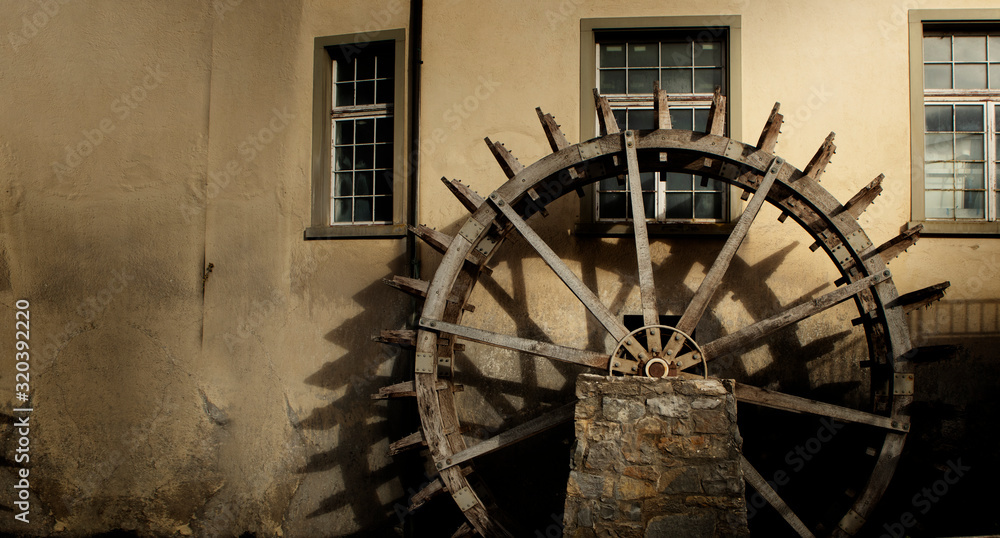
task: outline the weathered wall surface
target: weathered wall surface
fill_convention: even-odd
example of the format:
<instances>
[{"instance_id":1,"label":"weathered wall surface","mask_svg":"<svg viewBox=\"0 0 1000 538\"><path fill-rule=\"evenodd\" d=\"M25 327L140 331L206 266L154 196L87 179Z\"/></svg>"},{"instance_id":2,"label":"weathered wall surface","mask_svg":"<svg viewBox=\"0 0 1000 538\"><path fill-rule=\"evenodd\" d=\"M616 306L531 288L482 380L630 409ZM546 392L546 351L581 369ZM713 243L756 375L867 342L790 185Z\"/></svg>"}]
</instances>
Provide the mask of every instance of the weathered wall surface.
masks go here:
<instances>
[{"instance_id":1,"label":"weathered wall surface","mask_svg":"<svg viewBox=\"0 0 1000 538\"><path fill-rule=\"evenodd\" d=\"M146 534L333 536L387 533L406 513L395 509L425 478L418 459L386 457L388 443L415 430L413 409L399 402L372 404L368 395L379 387L408 378L406 354L370 342L373 331L404 326L412 303L378 281L409 269L403 240L302 240L309 218L313 38L409 27L409 5L400 1L346 2L242 0L153 2L4 1L0 1L0 303L11 328L0 332L0 354L14 350L14 301L31 301L31 468L32 518L27 526L2 515L0 531L81 536L120 528ZM579 138L579 19L617 16L741 15L743 43L742 139L752 140L776 99L787 117L778 152L794 165L804 166L828 131L837 131L838 153L822 184L843 201L881 171L886 191L861 221L876 243L893 237L909 216L909 140L906 8L990 7L986 1L900 3L751 1L667 2L564 1L487 3L437 0L425 2L418 221L454 233L465 214L438 182L440 176L460 178L485 195L504 179L482 142L483 135L503 142L527 165L548 152L533 106L555 115L572 142ZM774 312L834 279L833 264L808 250L809 237L764 208L702 333L720 334ZM494 278L476 289L469 323L570 344L603 344L574 329L592 322L534 254L515 240L496 258ZM932 469L979 437L969 423L998 416L988 392L998 378L993 352L1000 328L983 323L955 366L932 364L917 369L922 402L948 425L915 432L915 469ZM849 360L865 354L858 332L840 336L852 310L845 306L785 335L732 366L732 372L809 386L857 381L862 374ZM577 370L470 345L458 366L476 380L475 367L496 383L469 383L462 410L483 435L520 409L570 395ZM948 301L926 315L966 319L965 303L994 308L1000 300L994 239L926 238L891 266L902 292L951 279ZM579 214L577 200L559 200L539 231L574 268L597 265L583 276L616 312L637 313L638 301L627 239L585 239L568 234ZM670 237L654 245L657 278L669 291L664 307L677 314L723 241ZM0 505L11 508L16 438L5 418ZM919 320L913 329L923 343L969 342L968 332ZM0 396L9 415L14 399L14 366L0 366ZM775 364L772 356L818 351L821 358L806 365ZM927 471L897 489L904 509L912 491L937 471ZM438 258L423 250L423 275L432 275ZM983 462L974 476L997 476Z\"/></svg>"}]
</instances>

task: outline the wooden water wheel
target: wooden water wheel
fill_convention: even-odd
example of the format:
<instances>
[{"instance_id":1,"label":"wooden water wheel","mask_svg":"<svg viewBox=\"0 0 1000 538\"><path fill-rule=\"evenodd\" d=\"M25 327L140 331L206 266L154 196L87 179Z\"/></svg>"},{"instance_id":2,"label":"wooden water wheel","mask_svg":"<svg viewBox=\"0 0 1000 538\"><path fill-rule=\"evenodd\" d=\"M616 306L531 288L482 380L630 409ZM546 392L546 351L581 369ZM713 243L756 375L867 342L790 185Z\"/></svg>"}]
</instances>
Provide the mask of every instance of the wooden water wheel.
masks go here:
<instances>
[{"instance_id":1,"label":"wooden water wheel","mask_svg":"<svg viewBox=\"0 0 1000 538\"><path fill-rule=\"evenodd\" d=\"M411 499L414 509L439 492L451 497L468 520L459 531L497 537L511 535L468 483L473 459L515 444L573 417L573 404L555 407L534 418L469 446L459 420L457 386L451 375L457 339L578 365L593 372L617 375L708 375L716 358L743 352L776 332L850 300L858 309L854 324L863 328L868 358L870 407L862 410L736 382L738 403L820 416L870 429L877 437L866 481L855 493L852 504L833 529L810 529L796 514L794 504L782 499L747 459L742 460L745 479L801 537L820 533L846 537L859 531L889 484L911 423L906 409L913 399L912 349L904 314L941 297L947 283L899 297L887 263L918 240L919 226L879 246L873 245L856 220L882 191L880 175L842 206L818 181L834 151L832 133L803 171L773 154L782 119L776 104L756 144L747 144L724 137L725 99L716 92L705 133L671 129L666 93L656 88L654 95L657 130L621 132L606 99L594 91L601 131L600 137L574 145L569 143L552 116L537 111L553 153L524 168L501 144L486 141L509 180L484 199L459 181L443 181L471 214L455 237L420 225L411 230L444 256L431 282L396 277L387 283L425 299L417 331L383 331L378 341L415 346L414 380L383 388L374 398L416 397L421 430L392 444L392 451L426 445L438 476ZM671 327L661 322L639 175L644 170L681 172L719 180L743 190L749 202L677 322ZM840 273L834 289L704 343L691 338L765 201L781 211L780 221L790 217L815 240L811 250L823 249ZM630 331L527 222L558 198L602 179L618 177L629 185L634 242L619 242L637 262L643 327ZM580 349L464 325L470 293L495 253L514 235L521 237L548 265L617 344L611 349Z\"/></svg>"}]
</instances>

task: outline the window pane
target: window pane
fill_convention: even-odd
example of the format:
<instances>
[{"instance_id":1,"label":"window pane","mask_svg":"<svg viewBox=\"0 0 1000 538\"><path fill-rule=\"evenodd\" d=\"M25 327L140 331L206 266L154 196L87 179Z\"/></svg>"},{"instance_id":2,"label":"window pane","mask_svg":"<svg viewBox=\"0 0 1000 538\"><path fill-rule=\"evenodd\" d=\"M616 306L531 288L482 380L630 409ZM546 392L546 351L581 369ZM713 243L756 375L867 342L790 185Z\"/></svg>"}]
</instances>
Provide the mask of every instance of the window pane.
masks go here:
<instances>
[{"instance_id":1,"label":"window pane","mask_svg":"<svg viewBox=\"0 0 1000 538\"><path fill-rule=\"evenodd\" d=\"M626 214L625 193L600 193L599 218L625 218Z\"/></svg>"},{"instance_id":2,"label":"window pane","mask_svg":"<svg viewBox=\"0 0 1000 538\"><path fill-rule=\"evenodd\" d=\"M393 138L393 129L392 118L378 118L376 121L376 142L392 142Z\"/></svg>"},{"instance_id":3,"label":"window pane","mask_svg":"<svg viewBox=\"0 0 1000 538\"><path fill-rule=\"evenodd\" d=\"M1000 64L995 63L989 65L989 89L1000 89Z\"/></svg>"},{"instance_id":4,"label":"window pane","mask_svg":"<svg viewBox=\"0 0 1000 538\"><path fill-rule=\"evenodd\" d=\"M984 157L984 136L972 134L955 134L955 149L956 159L961 160L982 160Z\"/></svg>"},{"instance_id":5,"label":"window pane","mask_svg":"<svg viewBox=\"0 0 1000 538\"><path fill-rule=\"evenodd\" d=\"M702 176L696 176L694 179L695 190L702 191L708 191L721 192L724 184L723 182L713 179L709 178L706 187L702 187Z\"/></svg>"},{"instance_id":6,"label":"window pane","mask_svg":"<svg viewBox=\"0 0 1000 538\"><path fill-rule=\"evenodd\" d=\"M692 193L668 193L666 196L666 218L692 218Z\"/></svg>"},{"instance_id":7,"label":"window pane","mask_svg":"<svg viewBox=\"0 0 1000 538\"><path fill-rule=\"evenodd\" d=\"M376 56L361 56L356 59L357 71L356 70L357 80L375 79L375 68Z\"/></svg>"},{"instance_id":8,"label":"window pane","mask_svg":"<svg viewBox=\"0 0 1000 538\"><path fill-rule=\"evenodd\" d=\"M335 170L353 170L353 160L352 156L353 148L349 146L342 148L335 148Z\"/></svg>"},{"instance_id":9,"label":"window pane","mask_svg":"<svg viewBox=\"0 0 1000 538\"><path fill-rule=\"evenodd\" d=\"M655 115L653 110L635 109L628 109L628 129L638 130L641 129L655 129Z\"/></svg>"},{"instance_id":10,"label":"window pane","mask_svg":"<svg viewBox=\"0 0 1000 538\"><path fill-rule=\"evenodd\" d=\"M924 176L925 188L930 189L949 189L954 188L954 163L948 162L946 163L926 163L924 169Z\"/></svg>"},{"instance_id":11,"label":"window pane","mask_svg":"<svg viewBox=\"0 0 1000 538\"><path fill-rule=\"evenodd\" d=\"M962 189L983 189L985 186L984 171L984 165L977 163L956 163L956 187Z\"/></svg>"},{"instance_id":12,"label":"window pane","mask_svg":"<svg viewBox=\"0 0 1000 538\"><path fill-rule=\"evenodd\" d=\"M988 59L991 61L1000 61L1000 36L990 36L988 39L988 44L989 48Z\"/></svg>"},{"instance_id":13,"label":"window pane","mask_svg":"<svg viewBox=\"0 0 1000 538\"><path fill-rule=\"evenodd\" d=\"M693 110L689 109L681 109L671 108L669 112L671 120L671 124L674 129L693 130Z\"/></svg>"},{"instance_id":14,"label":"window pane","mask_svg":"<svg viewBox=\"0 0 1000 538\"><path fill-rule=\"evenodd\" d=\"M925 134L925 161L941 161L954 159L954 154L952 145L953 139L953 135L949 134Z\"/></svg>"},{"instance_id":15,"label":"window pane","mask_svg":"<svg viewBox=\"0 0 1000 538\"><path fill-rule=\"evenodd\" d=\"M374 104L375 100L375 85L374 81L365 81L356 83L356 104L359 105Z\"/></svg>"},{"instance_id":16,"label":"window pane","mask_svg":"<svg viewBox=\"0 0 1000 538\"><path fill-rule=\"evenodd\" d=\"M336 124L334 144L341 145L352 144L354 136L353 130L354 126L354 122L350 120L339 120L334 123Z\"/></svg>"},{"instance_id":17,"label":"window pane","mask_svg":"<svg viewBox=\"0 0 1000 538\"><path fill-rule=\"evenodd\" d=\"M692 60L692 44L688 42L682 43L661 43L661 65L666 67L681 66L689 66L693 65Z\"/></svg>"},{"instance_id":18,"label":"window pane","mask_svg":"<svg viewBox=\"0 0 1000 538\"><path fill-rule=\"evenodd\" d=\"M984 218L985 214L985 192L979 191L975 192L957 193L956 200L958 202L956 210L956 218Z\"/></svg>"},{"instance_id":19,"label":"window pane","mask_svg":"<svg viewBox=\"0 0 1000 538\"><path fill-rule=\"evenodd\" d=\"M380 169L392 168L393 162L393 149L391 144L377 144L375 147L375 168L382 168Z\"/></svg>"},{"instance_id":20,"label":"window pane","mask_svg":"<svg viewBox=\"0 0 1000 538\"><path fill-rule=\"evenodd\" d=\"M634 94L639 93L651 93L653 90L653 83L657 80L658 72L656 69L642 69L638 70L629 70L628 75L628 93Z\"/></svg>"},{"instance_id":21,"label":"window pane","mask_svg":"<svg viewBox=\"0 0 1000 538\"><path fill-rule=\"evenodd\" d=\"M955 89L986 89L987 85L986 68L986 64L957 64L954 66L955 78Z\"/></svg>"},{"instance_id":22,"label":"window pane","mask_svg":"<svg viewBox=\"0 0 1000 538\"><path fill-rule=\"evenodd\" d=\"M626 93L626 70L602 70L600 73L601 77L600 86L600 92L603 94L621 94Z\"/></svg>"},{"instance_id":23,"label":"window pane","mask_svg":"<svg viewBox=\"0 0 1000 538\"><path fill-rule=\"evenodd\" d=\"M355 187L354 195L369 195L373 194L373 173L370 171L362 171L360 172L356 172L354 185Z\"/></svg>"},{"instance_id":24,"label":"window pane","mask_svg":"<svg viewBox=\"0 0 1000 538\"><path fill-rule=\"evenodd\" d=\"M951 60L951 45L949 36L924 37L924 57L925 61L946 61Z\"/></svg>"},{"instance_id":25,"label":"window pane","mask_svg":"<svg viewBox=\"0 0 1000 538\"><path fill-rule=\"evenodd\" d=\"M925 108L925 123L926 131L930 132L939 131L953 131L952 114L952 107L949 105L927 105Z\"/></svg>"},{"instance_id":26,"label":"window pane","mask_svg":"<svg viewBox=\"0 0 1000 538\"><path fill-rule=\"evenodd\" d=\"M390 79L388 80L380 80L376 81L376 86L377 90L376 101L378 103L387 103L385 104L393 103L394 97L394 81Z\"/></svg>"},{"instance_id":27,"label":"window pane","mask_svg":"<svg viewBox=\"0 0 1000 538\"><path fill-rule=\"evenodd\" d=\"M722 69L695 69L695 80L694 89L695 93L712 93L715 87L722 85Z\"/></svg>"},{"instance_id":28,"label":"window pane","mask_svg":"<svg viewBox=\"0 0 1000 538\"><path fill-rule=\"evenodd\" d=\"M376 172L375 194L392 194L393 190L393 172L390 168L389 170L380 171Z\"/></svg>"},{"instance_id":29,"label":"window pane","mask_svg":"<svg viewBox=\"0 0 1000 538\"><path fill-rule=\"evenodd\" d=\"M656 176L655 172L640 172L640 186L643 191L655 191L656 185Z\"/></svg>"},{"instance_id":30,"label":"window pane","mask_svg":"<svg viewBox=\"0 0 1000 538\"><path fill-rule=\"evenodd\" d=\"M349 172L345 173L336 173L335 176L336 176L334 192L334 196L351 196L353 193L353 174Z\"/></svg>"},{"instance_id":31,"label":"window pane","mask_svg":"<svg viewBox=\"0 0 1000 538\"><path fill-rule=\"evenodd\" d=\"M723 48L721 43L715 42L709 42L707 43L694 43L694 65L699 66L703 66L722 67L722 52Z\"/></svg>"},{"instance_id":32,"label":"window pane","mask_svg":"<svg viewBox=\"0 0 1000 538\"><path fill-rule=\"evenodd\" d=\"M375 120L371 119L361 119L356 121L356 143L372 143L374 140Z\"/></svg>"},{"instance_id":33,"label":"window pane","mask_svg":"<svg viewBox=\"0 0 1000 538\"><path fill-rule=\"evenodd\" d=\"M654 193L645 193L642 195L643 201L643 206L645 217L648 219L655 219L656 217L655 196L657 195Z\"/></svg>"},{"instance_id":34,"label":"window pane","mask_svg":"<svg viewBox=\"0 0 1000 538\"><path fill-rule=\"evenodd\" d=\"M348 198L346 199L335 199L334 201L333 208L334 222L352 222L352 199Z\"/></svg>"},{"instance_id":35,"label":"window pane","mask_svg":"<svg viewBox=\"0 0 1000 538\"><path fill-rule=\"evenodd\" d=\"M984 120L983 105L955 105L955 131L982 132L984 128L983 124Z\"/></svg>"},{"instance_id":36,"label":"window pane","mask_svg":"<svg viewBox=\"0 0 1000 538\"><path fill-rule=\"evenodd\" d=\"M954 191L933 191L929 190L925 192L925 216L928 218L954 218Z\"/></svg>"},{"instance_id":37,"label":"window pane","mask_svg":"<svg viewBox=\"0 0 1000 538\"><path fill-rule=\"evenodd\" d=\"M697 193L695 197L695 218L720 218L722 215L722 198L721 194L713 193Z\"/></svg>"},{"instance_id":38,"label":"window pane","mask_svg":"<svg viewBox=\"0 0 1000 538\"><path fill-rule=\"evenodd\" d=\"M612 112L618 125L620 129L628 129L627 116L627 110L623 109L613 109Z\"/></svg>"},{"instance_id":39,"label":"window pane","mask_svg":"<svg viewBox=\"0 0 1000 538\"><path fill-rule=\"evenodd\" d=\"M600 181L600 191L608 191L622 190L626 189L624 180L620 182L618 176L614 177L606 178Z\"/></svg>"},{"instance_id":40,"label":"window pane","mask_svg":"<svg viewBox=\"0 0 1000 538\"><path fill-rule=\"evenodd\" d=\"M984 36L954 36L954 61L981 61L986 59L986 40Z\"/></svg>"},{"instance_id":41,"label":"window pane","mask_svg":"<svg viewBox=\"0 0 1000 538\"><path fill-rule=\"evenodd\" d=\"M619 44L600 44L600 67L626 67L626 58L625 49L623 44L617 43Z\"/></svg>"},{"instance_id":42,"label":"window pane","mask_svg":"<svg viewBox=\"0 0 1000 538\"><path fill-rule=\"evenodd\" d=\"M696 109L694 112L694 130L703 132L707 131L709 109Z\"/></svg>"},{"instance_id":43,"label":"window pane","mask_svg":"<svg viewBox=\"0 0 1000 538\"><path fill-rule=\"evenodd\" d=\"M658 65L658 47L656 43L646 43L642 44L630 44L628 47L628 66L633 67L639 66L642 67L650 66L654 67Z\"/></svg>"},{"instance_id":44,"label":"window pane","mask_svg":"<svg viewBox=\"0 0 1000 538\"><path fill-rule=\"evenodd\" d=\"M369 169L373 168L374 160L374 146L372 145L355 146L355 159L354 163L355 169Z\"/></svg>"},{"instance_id":45,"label":"window pane","mask_svg":"<svg viewBox=\"0 0 1000 538\"><path fill-rule=\"evenodd\" d=\"M354 198L354 218L355 222L372 222L372 199L368 196L363 198Z\"/></svg>"},{"instance_id":46,"label":"window pane","mask_svg":"<svg viewBox=\"0 0 1000 538\"><path fill-rule=\"evenodd\" d=\"M336 106L352 106L354 103L354 83L338 83L336 86Z\"/></svg>"},{"instance_id":47,"label":"window pane","mask_svg":"<svg viewBox=\"0 0 1000 538\"><path fill-rule=\"evenodd\" d=\"M355 80L354 71L355 73L355 60L338 59L336 62L336 82L343 82Z\"/></svg>"},{"instance_id":48,"label":"window pane","mask_svg":"<svg viewBox=\"0 0 1000 538\"><path fill-rule=\"evenodd\" d=\"M924 74L925 78L924 83L926 89L944 89L952 87L951 72L952 68L950 64L926 64L924 67Z\"/></svg>"},{"instance_id":49,"label":"window pane","mask_svg":"<svg viewBox=\"0 0 1000 538\"><path fill-rule=\"evenodd\" d=\"M688 174L672 172L666 172L662 174L662 176L665 182L665 186L667 191L684 190L692 190L692 175Z\"/></svg>"},{"instance_id":50,"label":"window pane","mask_svg":"<svg viewBox=\"0 0 1000 538\"><path fill-rule=\"evenodd\" d=\"M692 69L682 69L675 68L671 69L662 69L661 88L670 93L691 93L692 89Z\"/></svg>"},{"instance_id":51,"label":"window pane","mask_svg":"<svg viewBox=\"0 0 1000 538\"><path fill-rule=\"evenodd\" d=\"M376 221L391 222L393 210L392 203L392 196L379 196L374 198L374 220Z\"/></svg>"}]
</instances>

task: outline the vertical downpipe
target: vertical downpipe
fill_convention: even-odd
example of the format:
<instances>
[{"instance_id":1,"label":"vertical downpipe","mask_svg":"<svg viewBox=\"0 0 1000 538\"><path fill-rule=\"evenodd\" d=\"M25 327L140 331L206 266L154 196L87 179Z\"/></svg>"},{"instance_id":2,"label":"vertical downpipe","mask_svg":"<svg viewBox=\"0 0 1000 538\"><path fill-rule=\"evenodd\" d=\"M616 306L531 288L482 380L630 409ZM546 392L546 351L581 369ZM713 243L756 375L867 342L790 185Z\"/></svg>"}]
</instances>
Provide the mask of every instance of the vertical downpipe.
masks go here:
<instances>
[{"instance_id":1,"label":"vertical downpipe","mask_svg":"<svg viewBox=\"0 0 1000 538\"><path fill-rule=\"evenodd\" d=\"M417 225L419 179L420 101L422 53L422 0L411 0L410 9L410 47L409 54L410 88L409 103L410 145L408 153L409 174L407 224ZM420 279L421 265L415 234L407 231L406 246L410 277ZM414 297L411 301L411 314L408 324L411 328L416 328L418 319L418 302Z\"/></svg>"}]
</instances>

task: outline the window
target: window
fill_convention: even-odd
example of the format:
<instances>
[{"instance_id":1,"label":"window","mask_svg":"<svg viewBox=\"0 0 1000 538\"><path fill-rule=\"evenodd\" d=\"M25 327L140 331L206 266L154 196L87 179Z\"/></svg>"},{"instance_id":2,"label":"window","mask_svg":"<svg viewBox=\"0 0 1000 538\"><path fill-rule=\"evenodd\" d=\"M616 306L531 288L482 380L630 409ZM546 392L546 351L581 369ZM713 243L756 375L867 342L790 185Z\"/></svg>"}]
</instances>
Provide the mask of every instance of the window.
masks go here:
<instances>
[{"instance_id":1,"label":"window","mask_svg":"<svg viewBox=\"0 0 1000 538\"><path fill-rule=\"evenodd\" d=\"M913 179L913 220L922 222L927 233L997 233L1000 219L1000 191L998 187L998 145L1000 141L1000 48L1000 23L969 22L969 12L940 10L916 10L911 13L911 86L916 85L918 94L911 96L913 131L912 155Z\"/></svg>"},{"instance_id":2,"label":"window","mask_svg":"<svg viewBox=\"0 0 1000 538\"><path fill-rule=\"evenodd\" d=\"M677 17L650 20L636 19L584 20L582 26L582 63L583 77L581 123L597 136L597 119L589 92L595 87L608 99L620 128L638 130L655 128L653 90L655 81L668 93L672 127L678 129L705 130L714 90L717 86L727 96L731 118L738 118L739 76L731 67L738 59L739 18L735 17ZM661 172L643 172L641 176L644 204L651 233L664 232L725 233L736 215L726 183L688 174ZM630 233L631 210L627 183L611 177L595 185L592 196L588 196L578 231L604 233ZM739 137L738 125L728 124L729 135ZM584 131L580 139L591 138ZM664 22L662 27L651 23Z\"/></svg>"},{"instance_id":3,"label":"window","mask_svg":"<svg viewBox=\"0 0 1000 538\"><path fill-rule=\"evenodd\" d=\"M314 85L313 198L312 226L306 231L306 238L357 236L401 236L405 234L406 170L403 130L403 107L397 105L403 98L403 36L401 31L379 32L380 41L358 41L349 36L316 39L316 81Z\"/></svg>"}]
</instances>

